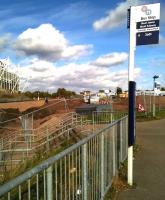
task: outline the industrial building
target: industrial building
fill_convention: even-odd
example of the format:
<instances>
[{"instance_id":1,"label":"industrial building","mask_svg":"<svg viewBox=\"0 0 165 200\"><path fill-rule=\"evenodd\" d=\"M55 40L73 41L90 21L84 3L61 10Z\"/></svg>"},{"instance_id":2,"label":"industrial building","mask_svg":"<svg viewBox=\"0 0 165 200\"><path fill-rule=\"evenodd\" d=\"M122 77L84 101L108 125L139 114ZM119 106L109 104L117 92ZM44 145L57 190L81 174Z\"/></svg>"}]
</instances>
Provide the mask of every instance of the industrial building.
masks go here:
<instances>
[{"instance_id":1,"label":"industrial building","mask_svg":"<svg viewBox=\"0 0 165 200\"><path fill-rule=\"evenodd\" d=\"M19 76L14 73L10 72L8 68L9 68L9 64L8 66L7 60L0 60L0 91L3 91L13 93L17 93L19 90Z\"/></svg>"}]
</instances>

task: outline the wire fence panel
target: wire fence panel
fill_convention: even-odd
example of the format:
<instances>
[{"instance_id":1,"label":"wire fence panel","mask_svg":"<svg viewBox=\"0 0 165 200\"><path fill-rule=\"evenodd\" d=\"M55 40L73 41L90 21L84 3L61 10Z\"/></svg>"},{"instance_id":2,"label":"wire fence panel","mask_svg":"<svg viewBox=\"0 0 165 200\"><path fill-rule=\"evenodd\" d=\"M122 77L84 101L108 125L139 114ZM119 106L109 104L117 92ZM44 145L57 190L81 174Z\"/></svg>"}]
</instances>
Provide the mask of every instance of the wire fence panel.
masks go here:
<instances>
[{"instance_id":1,"label":"wire fence panel","mask_svg":"<svg viewBox=\"0 0 165 200\"><path fill-rule=\"evenodd\" d=\"M17 200L37 200L35 199L44 200L94 200L100 200L104 198L105 194L111 185L114 177L117 173L121 163L126 157L128 145L127 144L127 115L88 136L60 153L44 161L40 164L30 170L10 181L0 187L0 200L10 200L8 199Z\"/></svg>"},{"instance_id":2,"label":"wire fence panel","mask_svg":"<svg viewBox=\"0 0 165 200\"><path fill-rule=\"evenodd\" d=\"M144 107L145 113L146 115L152 113L154 109L157 111L161 111L165 110L165 96L154 96L152 91L151 93L148 92L143 92L143 94L136 96L136 100L137 110L138 112L138 105L140 104Z\"/></svg>"}]
</instances>

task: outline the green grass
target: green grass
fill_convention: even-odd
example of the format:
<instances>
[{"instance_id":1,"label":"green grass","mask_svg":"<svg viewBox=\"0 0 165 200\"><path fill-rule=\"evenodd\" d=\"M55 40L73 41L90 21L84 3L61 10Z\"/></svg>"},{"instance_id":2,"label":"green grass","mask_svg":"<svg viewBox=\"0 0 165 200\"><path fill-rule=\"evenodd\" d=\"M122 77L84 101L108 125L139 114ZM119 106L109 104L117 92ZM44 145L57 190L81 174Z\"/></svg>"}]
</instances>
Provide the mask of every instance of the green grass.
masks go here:
<instances>
[{"instance_id":1,"label":"green grass","mask_svg":"<svg viewBox=\"0 0 165 200\"><path fill-rule=\"evenodd\" d=\"M141 122L146 121L157 120L165 118L165 110L159 111L157 110L155 113L155 117L153 117L153 113L136 113L136 121Z\"/></svg>"},{"instance_id":2,"label":"green grass","mask_svg":"<svg viewBox=\"0 0 165 200\"><path fill-rule=\"evenodd\" d=\"M107 193L104 199L105 200L115 200L117 196L118 193L124 190L131 189L135 189L136 187L136 183L133 184L133 186L128 185L127 180L127 160L124 161L124 162L120 164L120 168L118 172L118 176L114 178L114 179L113 183L111 187ZM135 144L134 147L134 157L136 157L136 154L140 151L141 147L137 144Z\"/></svg>"},{"instance_id":3,"label":"green grass","mask_svg":"<svg viewBox=\"0 0 165 200\"><path fill-rule=\"evenodd\" d=\"M0 183L1 184L2 184L18 176L26 171L30 170L31 169L42 162L43 161L63 151L67 148L73 144L74 144L75 140L74 142L72 138L71 139L64 141L59 147L53 148L51 146L51 150L47 152L46 153L45 148L38 150L33 157L34 158L28 159L24 160L26 161L20 162L20 164L16 167L12 167L14 168L5 172L3 178L1 178Z\"/></svg>"}]
</instances>

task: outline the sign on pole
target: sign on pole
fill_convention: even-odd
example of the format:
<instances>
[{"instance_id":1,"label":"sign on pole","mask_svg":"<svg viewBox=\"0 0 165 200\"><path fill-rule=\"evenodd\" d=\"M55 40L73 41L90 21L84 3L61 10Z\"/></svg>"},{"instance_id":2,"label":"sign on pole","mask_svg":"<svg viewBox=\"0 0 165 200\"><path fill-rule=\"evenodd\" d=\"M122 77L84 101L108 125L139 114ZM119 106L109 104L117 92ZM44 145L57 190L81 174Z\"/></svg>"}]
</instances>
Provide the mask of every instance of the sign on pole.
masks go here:
<instances>
[{"instance_id":1,"label":"sign on pole","mask_svg":"<svg viewBox=\"0 0 165 200\"><path fill-rule=\"evenodd\" d=\"M155 44L159 43L159 30L160 8L160 3L156 3L154 4L145 5L137 6L133 6L128 10L127 27L128 28L130 28L130 40L129 61L128 77L129 83L129 104L128 125L128 184L131 185L133 184L133 150L135 131L135 97L136 83L134 80L134 53L137 45L144 45Z\"/></svg>"},{"instance_id":2,"label":"sign on pole","mask_svg":"<svg viewBox=\"0 0 165 200\"><path fill-rule=\"evenodd\" d=\"M135 7L136 17L135 21L136 23L136 46L141 45L158 44L159 42L159 29L160 11L160 3L156 3L154 4L145 5L137 6Z\"/></svg>"}]
</instances>

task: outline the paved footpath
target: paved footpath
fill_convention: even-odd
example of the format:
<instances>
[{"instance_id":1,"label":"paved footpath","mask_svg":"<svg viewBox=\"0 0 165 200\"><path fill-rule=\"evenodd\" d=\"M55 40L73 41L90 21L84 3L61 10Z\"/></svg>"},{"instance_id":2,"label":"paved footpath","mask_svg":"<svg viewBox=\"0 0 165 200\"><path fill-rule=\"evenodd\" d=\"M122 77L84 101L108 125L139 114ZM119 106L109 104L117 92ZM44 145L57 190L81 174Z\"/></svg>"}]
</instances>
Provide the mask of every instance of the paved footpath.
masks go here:
<instances>
[{"instance_id":1,"label":"paved footpath","mask_svg":"<svg viewBox=\"0 0 165 200\"><path fill-rule=\"evenodd\" d=\"M134 181L137 185L136 189L132 189L120 192L118 195L117 200L165 200L165 119L161 120L137 123L136 128L137 142L140 146L140 151L138 152L134 161Z\"/></svg>"}]
</instances>

